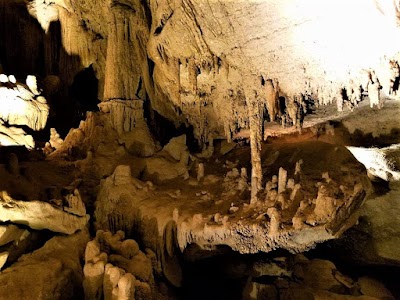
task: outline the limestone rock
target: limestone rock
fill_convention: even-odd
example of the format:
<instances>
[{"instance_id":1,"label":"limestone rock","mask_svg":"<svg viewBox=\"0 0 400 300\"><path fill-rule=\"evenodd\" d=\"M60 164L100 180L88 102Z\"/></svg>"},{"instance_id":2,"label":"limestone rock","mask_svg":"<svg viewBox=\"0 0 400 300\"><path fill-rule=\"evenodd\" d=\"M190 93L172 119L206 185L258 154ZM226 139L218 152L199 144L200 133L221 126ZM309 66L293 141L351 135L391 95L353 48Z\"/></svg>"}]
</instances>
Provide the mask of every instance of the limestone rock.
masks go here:
<instances>
[{"instance_id":1,"label":"limestone rock","mask_svg":"<svg viewBox=\"0 0 400 300\"><path fill-rule=\"evenodd\" d=\"M51 96L57 93L59 90L61 86L61 78L55 75L49 75L47 76L46 76L43 82L43 85L44 93Z\"/></svg>"},{"instance_id":2,"label":"limestone rock","mask_svg":"<svg viewBox=\"0 0 400 300\"><path fill-rule=\"evenodd\" d=\"M364 295L377 298L380 299L395 299L393 296L386 288L383 284L376 280L368 277L363 277L358 280L358 284L360 288L361 293Z\"/></svg>"},{"instance_id":3,"label":"limestone rock","mask_svg":"<svg viewBox=\"0 0 400 300\"><path fill-rule=\"evenodd\" d=\"M25 125L34 130L39 130L44 128L46 124L49 112L49 108L46 102L42 103L44 101L38 101L34 93L21 84L17 83L14 88L0 87L0 93L3 104L1 114L2 119L12 125Z\"/></svg>"},{"instance_id":4,"label":"limestone rock","mask_svg":"<svg viewBox=\"0 0 400 300\"><path fill-rule=\"evenodd\" d=\"M7 261L9 254L8 252L1 252L0 255L0 270L1 270Z\"/></svg>"},{"instance_id":5,"label":"limestone rock","mask_svg":"<svg viewBox=\"0 0 400 300\"><path fill-rule=\"evenodd\" d=\"M151 157L146 160L146 168L145 173L146 179L149 179L155 182L160 182L177 178L185 174L187 170L187 166L180 163L177 163L161 156L159 157Z\"/></svg>"},{"instance_id":6,"label":"limestone rock","mask_svg":"<svg viewBox=\"0 0 400 300\"><path fill-rule=\"evenodd\" d=\"M82 231L69 236L58 236L51 239L41 248L30 254L22 256L19 261L0 273L0 299L49 299L75 299L83 297L82 280L83 282L82 267L80 263L89 236L86 231Z\"/></svg>"},{"instance_id":7,"label":"limestone rock","mask_svg":"<svg viewBox=\"0 0 400 300\"><path fill-rule=\"evenodd\" d=\"M125 271L124 270L114 266L111 264L107 264L105 268L105 272L104 276L103 287L104 300L109 300L113 299L113 289L117 287L120 279L125 273Z\"/></svg>"},{"instance_id":8,"label":"limestone rock","mask_svg":"<svg viewBox=\"0 0 400 300\"><path fill-rule=\"evenodd\" d=\"M92 240L87 243L85 250L85 263L93 262L96 257L100 255L101 251L100 249L100 245L96 240Z\"/></svg>"},{"instance_id":9,"label":"limestone rock","mask_svg":"<svg viewBox=\"0 0 400 300\"><path fill-rule=\"evenodd\" d=\"M18 175L20 170L19 169L19 163L17 155L15 153L11 153L8 158L8 160L6 165L6 169L13 175Z\"/></svg>"},{"instance_id":10,"label":"limestone rock","mask_svg":"<svg viewBox=\"0 0 400 300\"><path fill-rule=\"evenodd\" d=\"M91 263L93 262L86 263L83 269L84 276L83 285L85 295L85 299L95 299L99 300L102 298L103 290L103 281L104 277L105 265L101 260L96 263Z\"/></svg>"},{"instance_id":11,"label":"limestone rock","mask_svg":"<svg viewBox=\"0 0 400 300\"><path fill-rule=\"evenodd\" d=\"M230 143L225 140L224 139L221 143L220 154L223 155L227 154L228 153L233 150L236 146L236 143Z\"/></svg>"},{"instance_id":12,"label":"limestone rock","mask_svg":"<svg viewBox=\"0 0 400 300\"><path fill-rule=\"evenodd\" d=\"M129 166L119 166L115 169L113 174L101 182L99 192L97 198L97 203L95 212L95 216L98 228L101 228L116 231L122 228L129 228L134 220L132 214L134 199L147 199L152 193L144 188L145 184L130 176L130 170Z\"/></svg>"},{"instance_id":13,"label":"limestone rock","mask_svg":"<svg viewBox=\"0 0 400 300\"><path fill-rule=\"evenodd\" d=\"M141 157L149 157L155 154L159 148L154 139L153 139L147 126L141 127L134 127L131 131L124 133L120 136L119 142L123 144L126 149L128 153Z\"/></svg>"},{"instance_id":14,"label":"limestone rock","mask_svg":"<svg viewBox=\"0 0 400 300\"><path fill-rule=\"evenodd\" d=\"M357 257L370 263L386 263L390 264L393 262L400 263L400 255L397 250L397 246L400 241L398 230L400 222L400 217L396 212L398 208L398 199L400 191L400 186L398 182L391 182L390 185L391 190L388 193L378 197L367 200L362 208L360 213L362 217L368 225L364 226L362 222L358 230L369 237L367 245L362 244L349 247L355 250L354 255L358 252Z\"/></svg>"},{"instance_id":15,"label":"limestone rock","mask_svg":"<svg viewBox=\"0 0 400 300\"><path fill-rule=\"evenodd\" d=\"M303 282L305 285L318 290L333 290L338 289L342 284L336 280L333 273L337 272L336 267L332 262L325 260L318 259L314 259L309 261L304 264L301 264L302 267L301 274L299 269L295 270L295 275L303 280Z\"/></svg>"},{"instance_id":16,"label":"limestone rock","mask_svg":"<svg viewBox=\"0 0 400 300\"><path fill-rule=\"evenodd\" d=\"M21 201L12 199L4 190L0 195L0 221L5 222L12 222L29 226L33 229L47 229L56 232L71 234L84 228L88 222L89 216L87 215L80 217L63 211L54 207L50 204L38 201Z\"/></svg>"},{"instance_id":17,"label":"limestone rock","mask_svg":"<svg viewBox=\"0 0 400 300\"><path fill-rule=\"evenodd\" d=\"M78 189L74 189L72 193L65 196L65 199L68 206L63 207L64 211L77 216L80 217L85 217L86 215L86 209L83 201L81 197Z\"/></svg>"},{"instance_id":18,"label":"limestone rock","mask_svg":"<svg viewBox=\"0 0 400 300\"><path fill-rule=\"evenodd\" d=\"M167 152L174 159L179 162L179 161L186 160L188 157L188 149L186 145L186 135L180 135L182 136L175 137L170 140L164 147L163 150ZM183 161L182 163L186 163L187 165L187 161Z\"/></svg>"},{"instance_id":19,"label":"limestone rock","mask_svg":"<svg viewBox=\"0 0 400 300\"><path fill-rule=\"evenodd\" d=\"M249 281L246 285L243 291L242 298L243 300L264 299L278 299L278 292L276 288L272 285L268 285L262 284L255 282Z\"/></svg>"},{"instance_id":20,"label":"limestone rock","mask_svg":"<svg viewBox=\"0 0 400 300\"><path fill-rule=\"evenodd\" d=\"M57 132L55 128L50 128L50 140L49 142L52 148L56 149L60 148L63 142L63 141L60 137L60 136Z\"/></svg>"},{"instance_id":21,"label":"limestone rock","mask_svg":"<svg viewBox=\"0 0 400 300\"><path fill-rule=\"evenodd\" d=\"M130 273L142 281L149 282L152 280L152 265L150 259L146 257L146 256L143 252L139 252L139 253L130 259L127 259L119 255L110 255L110 261L114 264L125 270L126 272Z\"/></svg>"},{"instance_id":22,"label":"limestone rock","mask_svg":"<svg viewBox=\"0 0 400 300\"><path fill-rule=\"evenodd\" d=\"M0 246L2 246L11 242L17 240L24 234L25 230L20 228L15 225L9 224L11 225L1 225L0 228Z\"/></svg>"},{"instance_id":23,"label":"limestone rock","mask_svg":"<svg viewBox=\"0 0 400 300\"><path fill-rule=\"evenodd\" d=\"M27 134L22 128L5 126L3 121L0 120L0 145L3 146L21 145L26 147L29 149L33 148L35 145L35 143L32 136Z\"/></svg>"}]
</instances>

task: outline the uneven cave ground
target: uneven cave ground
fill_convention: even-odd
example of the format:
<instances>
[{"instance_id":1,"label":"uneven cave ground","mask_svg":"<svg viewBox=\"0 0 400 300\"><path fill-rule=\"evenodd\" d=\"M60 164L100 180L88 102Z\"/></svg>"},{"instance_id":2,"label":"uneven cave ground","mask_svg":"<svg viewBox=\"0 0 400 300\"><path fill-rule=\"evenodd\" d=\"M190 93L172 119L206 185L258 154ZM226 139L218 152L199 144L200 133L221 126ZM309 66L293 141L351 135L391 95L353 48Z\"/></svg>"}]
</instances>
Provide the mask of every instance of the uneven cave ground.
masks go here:
<instances>
[{"instance_id":1,"label":"uneven cave ground","mask_svg":"<svg viewBox=\"0 0 400 300\"><path fill-rule=\"evenodd\" d=\"M309 247L303 257L284 250L274 250L268 253L240 254L229 247L197 240L201 247L195 242L180 250L178 241L165 241L165 245L173 243L172 254L177 257L168 258L172 272L181 273L182 288L175 288L162 276L157 279L163 283L164 296L186 299L242 299L242 295L250 281L271 287L272 295L278 292L285 297L290 297L290 291L296 291L302 279L297 272L296 266L304 260L327 260L336 264L335 272L340 272L356 280L366 275L383 283L397 299L400 294L396 281L400 272L399 265L389 259L378 258L371 240L371 230L365 217L361 216L357 225L349 229L339 238ZM340 146L351 146L385 147L399 142L399 101L388 101L382 110L370 110L364 102L355 111L331 114L334 108L323 107L306 117L302 131L282 133L281 128L274 124L266 124L277 130L263 143L262 156L264 177L266 181L278 173L280 166L292 173L296 162L302 157L312 179L319 180L321 168L331 168L331 176L343 157L332 155L330 160L318 165L313 163L326 159L326 153ZM171 220L174 209L179 208L179 213L190 217L200 212L206 216L218 213L229 215L231 222L255 218L253 210L246 211L245 207L251 194L248 190L223 198L223 178L232 167L251 169L249 146L244 143L237 145L224 155L219 153L221 145L216 144L213 157L199 159L204 165L205 177L198 183L195 165L189 171L190 179L179 178L155 183L152 196L137 200L130 209L139 215L136 228L127 228L132 224L115 221L107 226L115 233L119 229L125 229L127 237L146 243L140 228L154 223L147 223L153 215L161 228ZM3 147L1 151L18 154L19 162L19 172L13 174L7 161L0 168L3 180L0 185L14 198L26 201L37 200L48 202L62 197L64 187L74 182L79 190L91 216L89 225L93 237L96 230L95 203L100 180L107 178L106 173L99 177L85 165L85 159L75 159L72 154L45 158L32 152ZM386 182L372 180L374 190L366 201L371 203L398 189L396 181L388 187ZM127 164L131 166L132 174L145 182L142 158L122 156L113 165ZM29 250L39 248L55 234L48 231L47 235L38 234ZM354 287L332 287L331 291L340 294L350 293ZM372 128L359 129L366 119L374 121L377 126ZM266 264L269 271L263 272L253 266ZM97 162L93 164L102 164L106 158L100 156ZM153 228L149 234L156 234L158 230ZM315 189L313 180L308 189ZM378 125L384 115L386 122ZM232 206L240 209L230 213ZM78 289L74 297L83 293ZM287 213L293 216L296 210ZM121 211L115 211L121 216Z\"/></svg>"}]
</instances>

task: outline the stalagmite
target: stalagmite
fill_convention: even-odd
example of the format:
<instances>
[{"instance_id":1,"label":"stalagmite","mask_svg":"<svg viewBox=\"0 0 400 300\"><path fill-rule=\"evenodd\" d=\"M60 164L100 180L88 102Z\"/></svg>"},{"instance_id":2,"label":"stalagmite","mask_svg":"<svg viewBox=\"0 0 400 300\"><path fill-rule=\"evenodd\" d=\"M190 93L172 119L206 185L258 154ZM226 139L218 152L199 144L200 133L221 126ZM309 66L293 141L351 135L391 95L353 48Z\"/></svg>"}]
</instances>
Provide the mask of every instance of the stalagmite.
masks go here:
<instances>
[{"instance_id":1,"label":"stalagmite","mask_svg":"<svg viewBox=\"0 0 400 300\"><path fill-rule=\"evenodd\" d=\"M248 176L247 175L247 169L245 168L241 168L241 170L240 174L241 178L247 180Z\"/></svg>"},{"instance_id":2,"label":"stalagmite","mask_svg":"<svg viewBox=\"0 0 400 300\"><path fill-rule=\"evenodd\" d=\"M132 274L128 273L127 273L122 276L118 282L118 300L134 300L135 298L135 288L134 281L135 283L135 278Z\"/></svg>"},{"instance_id":3,"label":"stalagmite","mask_svg":"<svg viewBox=\"0 0 400 300\"><path fill-rule=\"evenodd\" d=\"M86 210L85 206L78 189L74 189L70 194L68 194L64 197L66 204L63 208L64 210L65 211L69 213L80 217L84 217L86 214Z\"/></svg>"},{"instance_id":4,"label":"stalagmite","mask_svg":"<svg viewBox=\"0 0 400 300\"><path fill-rule=\"evenodd\" d=\"M256 91L252 91L246 95L246 101L248 106L248 110L250 129L250 136L251 158L252 169L251 174L251 198L250 203L253 204L258 200L257 196L262 187L262 177L261 154L262 130L262 120L263 116L259 97Z\"/></svg>"},{"instance_id":5,"label":"stalagmite","mask_svg":"<svg viewBox=\"0 0 400 300\"><path fill-rule=\"evenodd\" d=\"M287 171L281 167L280 169L279 167L279 172L278 179L279 177L278 188L278 192L279 194L284 192L286 190L287 180Z\"/></svg>"},{"instance_id":6,"label":"stalagmite","mask_svg":"<svg viewBox=\"0 0 400 300\"><path fill-rule=\"evenodd\" d=\"M26 79L26 84L29 88L31 92L35 95L40 95L40 92L38 90L36 76L30 75L28 75Z\"/></svg>"},{"instance_id":7,"label":"stalagmite","mask_svg":"<svg viewBox=\"0 0 400 300\"><path fill-rule=\"evenodd\" d=\"M270 236L276 235L279 233L281 221L281 216L279 212L276 208L269 208L267 212L270 218L270 229L268 233Z\"/></svg>"},{"instance_id":8,"label":"stalagmite","mask_svg":"<svg viewBox=\"0 0 400 300\"><path fill-rule=\"evenodd\" d=\"M103 288L103 281L105 266L104 262L100 261L94 264L90 263L85 264L83 271L84 275L83 288L84 286L85 299L90 300L99 300L102 298Z\"/></svg>"},{"instance_id":9,"label":"stalagmite","mask_svg":"<svg viewBox=\"0 0 400 300\"><path fill-rule=\"evenodd\" d=\"M99 256L101 252L100 247L100 245L96 240L92 240L87 243L85 251L85 263L94 262L92 261L96 258L95 257Z\"/></svg>"},{"instance_id":10,"label":"stalagmite","mask_svg":"<svg viewBox=\"0 0 400 300\"><path fill-rule=\"evenodd\" d=\"M295 167L295 171L294 175L296 176L300 175L301 171L301 167L303 163L303 160L299 160L298 162L297 160Z\"/></svg>"},{"instance_id":11,"label":"stalagmite","mask_svg":"<svg viewBox=\"0 0 400 300\"><path fill-rule=\"evenodd\" d=\"M14 83L12 84L16 84L17 81L14 75L9 75L8 78L9 82Z\"/></svg>"},{"instance_id":12,"label":"stalagmite","mask_svg":"<svg viewBox=\"0 0 400 300\"><path fill-rule=\"evenodd\" d=\"M3 83L7 83L9 80L8 76L4 74L0 74L0 82Z\"/></svg>"},{"instance_id":13,"label":"stalagmite","mask_svg":"<svg viewBox=\"0 0 400 300\"><path fill-rule=\"evenodd\" d=\"M295 186L294 186L292 191L290 195L290 198L292 201L295 200L296 197L298 192L301 190L301 185L299 184L295 184Z\"/></svg>"},{"instance_id":14,"label":"stalagmite","mask_svg":"<svg viewBox=\"0 0 400 300\"><path fill-rule=\"evenodd\" d=\"M122 241L117 250L116 248L116 252L124 257L124 258L129 259L133 258L133 257L139 253L139 246L137 242L135 240L131 239L127 239L123 241Z\"/></svg>"},{"instance_id":15,"label":"stalagmite","mask_svg":"<svg viewBox=\"0 0 400 300\"><path fill-rule=\"evenodd\" d=\"M104 300L113 300L113 289L117 287L120 279L125 273L123 269L116 267L111 264L107 264L105 267L105 270L103 284L103 290Z\"/></svg>"},{"instance_id":16,"label":"stalagmite","mask_svg":"<svg viewBox=\"0 0 400 300\"><path fill-rule=\"evenodd\" d=\"M60 136L57 132L55 128L50 128L50 138L49 142L52 148L56 149L60 148L63 142L63 141L60 137Z\"/></svg>"},{"instance_id":17,"label":"stalagmite","mask_svg":"<svg viewBox=\"0 0 400 300\"><path fill-rule=\"evenodd\" d=\"M197 172L197 180L199 181L204 178L204 165L203 163L199 163L198 165Z\"/></svg>"}]
</instances>

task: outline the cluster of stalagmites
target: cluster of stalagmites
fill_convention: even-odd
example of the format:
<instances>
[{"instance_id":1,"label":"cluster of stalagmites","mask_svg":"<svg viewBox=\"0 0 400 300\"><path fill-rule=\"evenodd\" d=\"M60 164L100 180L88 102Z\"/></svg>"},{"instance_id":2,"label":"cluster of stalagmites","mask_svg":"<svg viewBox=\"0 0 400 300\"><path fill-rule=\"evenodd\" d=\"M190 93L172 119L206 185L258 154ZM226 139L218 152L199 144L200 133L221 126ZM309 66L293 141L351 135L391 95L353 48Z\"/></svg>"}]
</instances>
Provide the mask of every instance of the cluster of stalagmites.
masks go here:
<instances>
[{"instance_id":1,"label":"cluster of stalagmites","mask_svg":"<svg viewBox=\"0 0 400 300\"><path fill-rule=\"evenodd\" d=\"M352 110L357 107L359 102L362 101L364 95L368 95L371 108L376 107L379 109L383 107L385 96L390 98L397 97L399 88L400 72L399 62L394 59L390 59L385 61L384 65L380 68L379 72L372 70L365 71L362 77L357 79L352 79L345 85L341 85L335 88L332 88L324 91L318 104L324 104L326 99L336 99L337 107L338 111L343 111L345 106Z\"/></svg>"},{"instance_id":2,"label":"cluster of stalagmites","mask_svg":"<svg viewBox=\"0 0 400 300\"><path fill-rule=\"evenodd\" d=\"M348 186L340 185L329 177L329 172L321 173L321 180L317 182L313 192L307 182L302 182L302 174L301 170L303 161L299 160L295 165L293 177L289 179L288 172L280 167L278 175L274 175L271 180L266 183L264 191L259 194L258 199L255 203L235 203L243 194L249 196L250 187L248 183L247 172L245 168L238 169L236 164L227 161L225 166L231 166L222 182L223 191L219 199L214 201L215 195L207 191L207 185L220 182L219 178L212 175L205 175L203 164L199 164L198 175L199 183L204 186L204 190L196 194L204 201L213 200L217 206L230 199L233 201L228 210L215 213L211 215L195 214L190 218L179 218L180 211L176 208L173 213L173 218L178 224L178 242L182 250L190 243L195 243L206 248L226 242L234 249L244 253L254 252L260 250L267 252L277 248L284 248L294 252L306 249L314 245L312 228L321 228L323 239L334 238L323 228L336 219L339 209L351 211L350 207L354 199L363 193L363 186L359 184ZM303 244L290 240L297 234L301 234L302 231L309 231L309 240L303 240ZM306 190L302 188L302 184L309 186ZM318 229L315 229L316 235L320 234ZM263 242L258 244L257 239ZM178 198L175 193L173 198Z\"/></svg>"},{"instance_id":3,"label":"cluster of stalagmites","mask_svg":"<svg viewBox=\"0 0 400 300\"><path fill-rule=\"evenodd\" d=\"M2 108L0 114L1 119L0 126L0 145L6 146L13 145L23 145L29 148L34 148L34 143L33 138L25 133L25 131L15 126L25 125L34 130L40 130L44 128L46 124L49 112L49 108L45 98L41 96L41 92L37 86L36 77L32 75L27 76L25 84L17 82L16 78L12 75L0 74L0 99Z\"/></svg>"},{"instance_id":4,"label":"cluster of stalagmites","mask_svg":"<svg viewBox=\"0 0 400 300\"><path fill-rule=\"evenodd\" d=\"M139 248L138 243L132 239L125 239L125 233L122 231L118 231L114 234L108 231L99 230L96 234L96 238L87 244L85 253L84 278L83 286L84 284L85 299L102 299L109 300L114 299L123 300L146 299L154 299L154 285L153 268L156 263L155 258L156 254L147 248L143 253Z\"/></svg>"},{"instance_id":5,"label":"cluster of stalagmites","mask_svg":"<svg viewBox=\"0 0 400 300\"><path fill-rule=\"evenodd\" d=\"M362 186L358 185L354 186L354 190L346 190L349 188L342 186L338 186L329 176L328 172L323 173L321 177L322 180L317 183L318 192L316 198L306 198L302 189L300 181L302 160L296 163L294 175L298 180L292 178L288 178L288 172L284 169L280 167L278 176L274 175L271 180L266 183L265 190L265 200L263 205L268 206L267 214L271 220L270 227L271 232L277 233L281 227L281 222L285 219L291 218L291 222L294 229L300 229L304 226L309 225L313 226L326 223L333 219L336 211L344 202L348 197L362 190ZM295 214L291 216L294 210Z\"/></svg>"}]
</instances>

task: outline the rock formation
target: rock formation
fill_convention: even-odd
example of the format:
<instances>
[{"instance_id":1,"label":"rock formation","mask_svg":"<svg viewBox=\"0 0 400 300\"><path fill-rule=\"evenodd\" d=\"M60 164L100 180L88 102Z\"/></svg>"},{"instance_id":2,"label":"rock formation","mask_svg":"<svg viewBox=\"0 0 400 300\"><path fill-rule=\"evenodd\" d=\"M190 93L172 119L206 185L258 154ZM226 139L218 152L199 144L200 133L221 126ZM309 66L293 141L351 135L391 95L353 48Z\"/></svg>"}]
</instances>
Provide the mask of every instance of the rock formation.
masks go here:
<instances>
[{"instance_id":1,"label":"rock formation","mask_svg":"<svg viewBox=\"0 0 400 300\"><path fill-rule=\"evenodd\" d=\"M27 76L26 85L16 82L14 75L7 76L1 73L2 77L0 87L0 96L2 103L2 109L0 113L0 135L1 137L0 144L5 146L14 145L23 145L29 148L34 148L34 143L33 138L25 133L21 128L15 127L10 127L10 125L15 126L25 125L34 130L40 130L44 128L46 124L49 112L49 108L44 97L40 96L40 92L37 90L36 77L32 75Z\"/></svg>"},{"instance_id":2,"label":"rock formation","mask_svg":"<svg viewBox=\"0 0 400 300\"><path fill-rule=\"evenodd\" d=\"M55 208L50 204L37 201L20 201L12 199L7 193L3 191L0 197L1 202L0 213L0 222L12 222L17 224L26 225L33 229L47 229L53 231L67 234L71 234L84 228L88 221L89 217L87 214L78 192L75 196L67 196L68 206L65 207Z\"/></svg>"},{"instance_id":3,"label":"rock formation","mask_svg":"<svg viewBox=\"0 0 400 300\"><path fill-rule=\"evenodd\" d=\"M143 299L156 299L156 292L154 284L152 258L155 254L150 250L146 248L146 254L140 250L138 245L133 239L124 239L125 233L120 231L113 235L110 231L98 231L96 234L96 239L91 241L87 244L85 253L84 280L85 299L121 299L127 300L140 298Z\"/></svg>"},{"instance_id":4,"label":"rock formation","mask_svg":"<svg viewBox=\"0 0 400 300\"><path fill-rule=\"evenodd\" d=\"M242 295L244 299L344 298L393 297L382 284L369 277L343 275L332 262L318 258L318 252L309 252L310 259L298 253L352 242L351 251L366 261L398 267L395 203L400 175L399 151L400 7L398 1L373 0L282 1L104 0L96 1L78 0L12 1L0 0L0 283L0 299L10 287L9 297L18 299L49 298L52 290L56 299L174 299L190 294L193 283L214 274L191 279L191 266L213 269L209 261L231 261L227 273L237 280L222 297L210 291L206 298L232 298ZM35 280L44 286L47 278L53 281L47 286L21 292L16 275L28 288ZM256 262L235 264L234 256ZM279 258L275 250L283 250L284 256ZM352 239L358 229L361 236Z\"/></svg>"}]
</instances>

